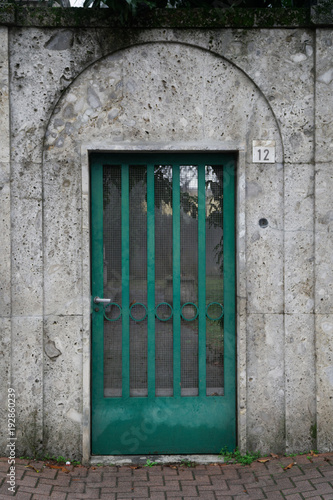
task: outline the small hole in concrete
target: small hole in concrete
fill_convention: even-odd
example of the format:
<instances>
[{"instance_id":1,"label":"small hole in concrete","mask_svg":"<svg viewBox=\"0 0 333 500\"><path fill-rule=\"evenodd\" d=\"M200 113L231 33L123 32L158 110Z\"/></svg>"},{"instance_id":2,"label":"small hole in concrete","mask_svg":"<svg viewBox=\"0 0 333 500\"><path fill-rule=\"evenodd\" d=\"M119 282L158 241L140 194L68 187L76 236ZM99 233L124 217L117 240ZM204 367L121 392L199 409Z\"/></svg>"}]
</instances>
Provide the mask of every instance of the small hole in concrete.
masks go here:
<instances>
[{"instance_id":1,"label":"small hole in concrete","mask_svg":"<svg viewBox=\"0 0 333 500\"><path fill-rule=\"evenodd\" d=\"M263 218L259 220L259 225L261 228L265 228L268 227L268 220L264 218Z\"/></svg>"}]
</instances>

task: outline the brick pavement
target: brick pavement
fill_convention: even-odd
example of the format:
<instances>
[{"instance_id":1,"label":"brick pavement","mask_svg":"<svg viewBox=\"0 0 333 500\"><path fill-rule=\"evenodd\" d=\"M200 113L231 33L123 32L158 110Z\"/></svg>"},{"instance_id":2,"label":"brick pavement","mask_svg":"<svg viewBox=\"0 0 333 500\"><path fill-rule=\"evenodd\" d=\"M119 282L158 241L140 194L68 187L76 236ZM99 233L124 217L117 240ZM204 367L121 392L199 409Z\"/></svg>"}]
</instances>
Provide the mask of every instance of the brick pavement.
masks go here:
<instances>
[{"instance_id":1,"label":"brick pavement","mask_svg":"<svg viewBox=\"0 0 333 500\"><path fill-rule=\"evenodd\" d=\"M7 458L0 458L0 499L7 499L10 495L20 500L42 500L48 498L56 500L87 499L91 500L96 499L119 500L123 499L184 500L200 499L211 500L239 500L243 499L254 500L260 499L279 500L283 499L294 500L308 499L313 500L333 500L333 453L309 458L305 455L292 458L286 457L272 458L266 463L255 462L248 467L234 464L222 464L200 465L189 467L177 465L159 465L151 467L139 466L93 466L89 467L79 466L68 466L63 470L49 467L46 463L26 460L17 460L15 466L16 486L14 495L8 491L7 477L8 469ZM292 467L286 470L282 468L292 463Z\"/></svg>"}]
</instances>

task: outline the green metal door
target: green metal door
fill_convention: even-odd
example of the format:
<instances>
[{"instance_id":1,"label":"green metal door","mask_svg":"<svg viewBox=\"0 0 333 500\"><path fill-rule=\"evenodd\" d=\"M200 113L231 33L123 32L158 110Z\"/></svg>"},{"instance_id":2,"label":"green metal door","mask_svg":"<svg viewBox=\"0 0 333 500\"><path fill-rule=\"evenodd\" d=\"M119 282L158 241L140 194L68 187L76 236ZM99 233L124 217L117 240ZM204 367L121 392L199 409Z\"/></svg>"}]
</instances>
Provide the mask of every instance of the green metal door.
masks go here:
<instances>
[{"instance_id":1,"label":"green metal door","mask_svg":"<svg viewBox=\"0 0 333 500\"><path fill-rule=\"evenodd\" d=\"M91 158L92 298L92 454L143 454L218 453L224 445L231 449L236 444L235 391L235 240L234 157L230 154L177 153L149 154L111 154L93 153Z\"/></svg>"}]
</instances>

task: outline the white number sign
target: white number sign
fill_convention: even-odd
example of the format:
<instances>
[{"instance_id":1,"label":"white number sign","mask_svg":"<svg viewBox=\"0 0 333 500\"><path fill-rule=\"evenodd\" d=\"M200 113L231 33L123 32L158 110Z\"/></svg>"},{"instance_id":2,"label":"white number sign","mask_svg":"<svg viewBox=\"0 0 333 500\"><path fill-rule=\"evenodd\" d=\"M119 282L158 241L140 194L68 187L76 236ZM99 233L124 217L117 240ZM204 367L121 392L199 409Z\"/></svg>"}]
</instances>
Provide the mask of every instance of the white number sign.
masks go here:
<instances>
[{"instance_id":1,"label":"white number sign","mask_svg":"<svg viewBox=\"0 0 333 500\"><path fill-rule=\"evenodd\" d=\"M275 163L275 141L263 141L257 140L253 142L253 163Z\"/></svg>"}]
</instances>

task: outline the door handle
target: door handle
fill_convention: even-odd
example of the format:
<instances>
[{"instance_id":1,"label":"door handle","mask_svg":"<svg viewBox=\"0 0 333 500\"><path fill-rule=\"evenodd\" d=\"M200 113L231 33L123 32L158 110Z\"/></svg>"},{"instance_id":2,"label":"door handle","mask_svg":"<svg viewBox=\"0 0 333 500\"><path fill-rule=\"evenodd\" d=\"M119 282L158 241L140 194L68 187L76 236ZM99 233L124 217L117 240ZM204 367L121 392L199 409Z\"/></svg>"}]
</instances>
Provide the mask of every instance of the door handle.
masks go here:
<instances>
[{"instance_id":1,"label":"door handle","mask_svg":"<svg viewBox=\"0 0 333 500\"><path fill-rule=\"evenodd\" d=\"M99 304L99 303L102 304L110 304L111 300L112 299L105 298L101 298L97 296L93 299L93 301L94 303Z\"/></svg>"}]
</instances>

